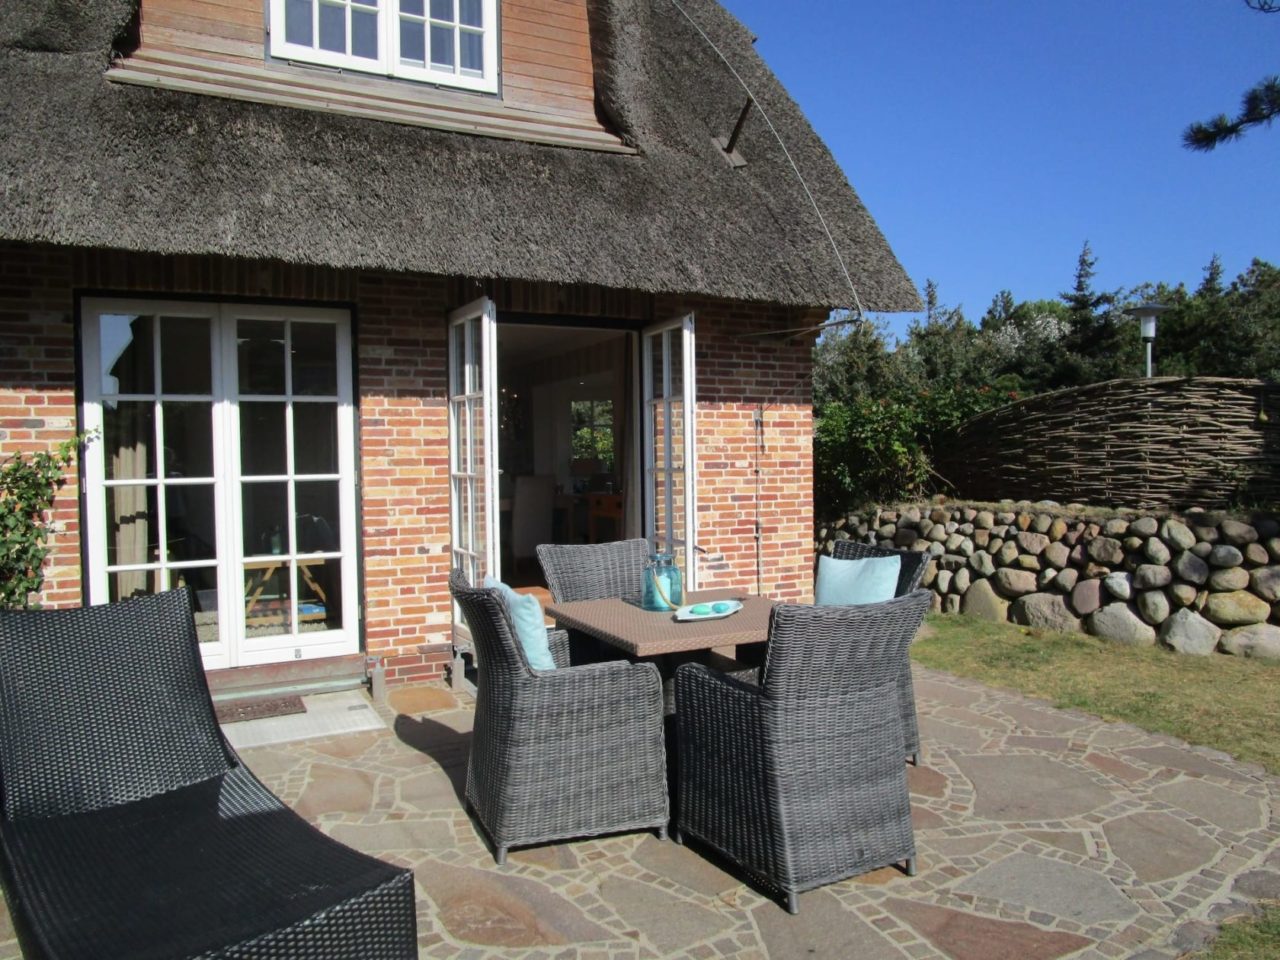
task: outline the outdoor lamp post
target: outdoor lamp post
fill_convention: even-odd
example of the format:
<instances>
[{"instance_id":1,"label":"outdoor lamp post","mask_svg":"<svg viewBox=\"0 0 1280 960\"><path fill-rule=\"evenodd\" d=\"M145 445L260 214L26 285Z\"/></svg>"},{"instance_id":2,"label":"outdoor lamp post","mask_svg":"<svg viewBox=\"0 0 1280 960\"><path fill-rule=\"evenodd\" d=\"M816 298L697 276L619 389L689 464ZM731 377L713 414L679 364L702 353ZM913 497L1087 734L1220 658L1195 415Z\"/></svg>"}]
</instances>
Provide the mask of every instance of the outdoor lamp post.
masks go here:
<instances>
[{"instance_id":1,"label":"outdoor lamp post","mask_svg":"<svg viewBox=\"0 0 1280 960\"><path fill-rule=\"evenodd\" d=\"M1166 312L1170 307L1160 304L1150 302L1137 305L1125 311L1127 315L1139 318L1142 339L1145 346L1146 368L1146 377L1150 379L1153 375L1153 364L1152 357L1158 316Z\"/></svg>"}]
</instances>

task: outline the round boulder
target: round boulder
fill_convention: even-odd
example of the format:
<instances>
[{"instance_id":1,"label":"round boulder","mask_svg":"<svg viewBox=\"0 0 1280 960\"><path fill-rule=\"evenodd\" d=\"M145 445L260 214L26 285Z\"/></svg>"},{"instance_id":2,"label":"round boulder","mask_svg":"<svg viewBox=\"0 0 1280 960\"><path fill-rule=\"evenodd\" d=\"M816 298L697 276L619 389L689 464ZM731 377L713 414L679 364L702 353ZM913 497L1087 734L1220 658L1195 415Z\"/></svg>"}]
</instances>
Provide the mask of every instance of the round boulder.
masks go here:
<instances>
[{"instance_id":1,"label":"round boulder","mask_svg":"<svg viewBox=\"0 0 1280 960\"><path fill-rule=\"evenodd\" d=\"M971 585L962 598L962 612L996 622L1006 622L1009 601L999 596L988 579L981 579Z\"/></svg>"},{"instance_id":2,"label":"round boulder","mask_svg":"<svg viewBox=\"0 0 1280 960\"><path fill-rule=\"evenodd\" d=\"M1052 567L1056 569L1061 569L1067 566L1070 555L1070 549L1064 544L1060 542L1051 542L1044 550L1042 556L1045 561Z\"/></svg>"},{"instance_id":3,"label":"round boulder","mask_svg":"<svg viewBox=\"0 0 1280 960\"><path fill-rule=\"evenodd\" d=\"M1101 581L1097 579L1087 579L1077 582L1071 592L1071 607L1082 617L1092 613L1100 608L1102 601L1102 592Z\"/></svg>"},{"instance_id":4,"label":"round boulder","mask_svg":"<svg viewBox=\"0 0 1280 960\"><path fill-rule=\"evenodd\" d=\"M1195 655L1208 655L1214 651L1222 634L1221 629L1203 617L1189 609L1180 609L1167 618L1161 627L1160 636L1164 643L1178 652Z\"/></svg>"},{"instance_id":5,"label":"round boulder","mask_svg":"<svg viewBox=\"0 0 1280 960\"><path fill-rule=\"evenodd\" d=\"M1197 597L1197 589L1190 584L1178 583L1170 586L1168 592L1170 600L1174 607L1190 607L1195 601Z\"/></svg>"},{"instance_id":6,"label":"round boulder","mask_svg":"<svg viewBox=\"0 0 1280 960\"><path fill-rule=\"evenodd\" d=\"M1189 550L1185 550L1174 560L1173 571L1182 580L1195 585L1203 584L1207 580L1209 572L1208 566L1203 560L1196 556Z\"/></svg>"},{"instance_id":7,"label":"round boulder","mask_svg":"<svg viewBox=\"0 0 1280 960\"><path fill-rule=\"evenodd\" d=\"M1062 594L1035 593L1019 597L1012 605L1009 616L1014 623L1060 632L1082 632L1081 622L1068 608Z\"/></svg>"},{"instance_id":8,"label":"round boulder","mask_svg":"<svg viewBox=\"0 0 1280 960\"><path fill-rule=\"evenodd\" d=\"M1124 551L1121 542L1111 537L1101 536L1090 541L1087 549L1088 555L1091 559L1102 565L1116 565L1124 560Z\"/></svg>"},{"instance_id":9,"label":"round boulder","mask_svg":"<svg viewBox=\"0 0 1280 960\"><path fill-rule=\"evenodd\" d=\"M1036 592L1037 584L1035 574L1030 571L1006 568L996 570L990 581L1001 594L1007 597L1012 598Z\"/></svg>"},{"instance_id":10,"label":"round boulder","mask_svg":"<svg viewBox=\"0 0 1280 960\"><path fill-rule=\"evenodd\" d=\"M1210 590L1221 592L1247 589L1250 583L1249 573L1242 567L1229 567L1215 570L1211 573L1207 584Z\"/></svg>"},{"instance_id":11,"label":"round boulder","mask_svg":"<svg viewBox=\"0 0 1280 960\"><path fill-rule=\"evenodd\" d=\"M1162 540L1156 537L1150 537L1145 542L1143 550L1145 556L1152 564L1167 564L1171 558L1171 553L1169 549Z\"/></svg>"},{"instance_id":12,"label":"round boulder","mask_svg":"<svg viewBox=\"0 0 1280 960\"><path fill-rule=\"evenodd\" d=\"M1221 626L1230 627L1264 623L1270 615L1271 609L1270 604L1244 589L1228 592L1210 594L1205 604L1204 614L1208 619Z\"/></svg>"},{"instance_id":13,"label":"round boulder","mask_svg":"<svg viewBox=\"0 0 1280 960\"><path fill-rule=\"evenodd\" d=\"M1163 540L1179 550L1189 550L1196 542L1197 538L1187 525L1178 520L1167 519L1161 527L1160 536Z\"/></svg>"},{"instance_id":14,"label":"round boulder","mask_svg":"<svg viewBox=\"0 0 1280 960\"><path fill-rule=\"evenodd\" d=\"M1038 557L1049 545L1050 541L1043 533L1035 532L1020 532L1016 535L1015 540L1023 552Z\"/></svg>"},{"instance_id":15,"label":"round boulder","mask_svg":"<svg viewBox=\"0 0 1280 960\"><path fill-rule=\"evenodd\" d=\"M1219 528L1224 541L1228 544L1240 547L1250 543L1256 542L1259 538L1258 532L1253 526L1236 520L1226 519L1219 524Z\"/></svg>"},{"instance_id":16,"label":"round boulder","mask_svg":"<svg viewBox=\"0 0 1280 960\"><path fill-rule=\"evenodd\" d=\"M1080 572L1070 566L1057 572L1053 582L1054 586L1065 594L1071 592L1077 584Z\"/></svg>"},{"instance_id":17,"label":"round boulder","mask_svg":"<svg viewBox=\"0 0 1280 960\"><path fill-rule=\"evenodd\" d=\"M1156 641L1156 633L1153 627L1143 621L1134 608L1129 604L1122 602L1115 602L1102 607L1088 616L1086 623L1089 633L1129 646L1153 646Z\"/></svg>"},{"instance_id":18,"label":"round boulder","mask_svg":"<svg viewBox=\"0 0 1280 960\"><path fill-rule=\"evenodd\" d=\"M1107 575L1103 580L1103 586L1110 595L1120 600L1129 600L1132 595L1132 581L1129 574L1121 572L1117 572Z\"/></svg>"},{"instance_id":19,"label":"round boulder","mask_svg":"<svg viewBox=\"0 0 1280 960\"><path fill-rule=\"evenodd\" d=\"M1154 564L1144 564L1137 567L1133 575L1133 585L1135 589L1143 590L1158 589L1169 585L1172 581L1172 575L1168 568L1162 565Z\"/></svg>"},{"instance_id":20,"label":"round boulder","mask_svg":"<svg viewBox=\"0 0 1280 960\"><path fill-rule=\"evenodd\" d=\"M1280 600L1280 566L1269 566L1253 569L1249 575L1249 586L1251 590L1263 599L1269 602Z\"/></svg>"},{"instance_id":21,"label":"round boulder","mask_svg":"<svg viewBox=\"0 0 1280 960\"><path fill-rule=\"evenodd\" d=\"M1223 650L1235 655L1280 662L1280 627L1268 624L1256 624L1232 629L1222 635L1221 643Z\"/></svg>"},{"instance_id":22,"label":"round boulder","mask_svg":"<svg viewBox=\"0 0 1280 960\"><path fill-rule=\"evenodd\" d=\"M1144 537L1153 537L1158 531L1159 523L1154 517L1140 517L1129 525L1128 532L1134 535Z\"/></svg>"},{"instance_id":23,"label":"round boulder","mask_svg":"<svg viewBox=\"0 0 1280 960\"><path fill-rule=\"evenodd\" d=\"M1136 602L1137 609L1144 620L1154 626L1158 626L1170 616L1171 608L1170 602L1162 590L1150 590L1139 593Z\"/></svg>"},{"instance_id":24,"label":"round boulder","mask_svg":"<svg viewBox=\"0 0 1280 960\"><path fill-rule=\"evenodd\" d=\"M1208 558L1208 562L1211 566L1219 568L1236 567L1240 566L1244 560L1242 552L1234 546L1227 544L1217 544L1211 548Z\"/></svg>"}]
</instances>

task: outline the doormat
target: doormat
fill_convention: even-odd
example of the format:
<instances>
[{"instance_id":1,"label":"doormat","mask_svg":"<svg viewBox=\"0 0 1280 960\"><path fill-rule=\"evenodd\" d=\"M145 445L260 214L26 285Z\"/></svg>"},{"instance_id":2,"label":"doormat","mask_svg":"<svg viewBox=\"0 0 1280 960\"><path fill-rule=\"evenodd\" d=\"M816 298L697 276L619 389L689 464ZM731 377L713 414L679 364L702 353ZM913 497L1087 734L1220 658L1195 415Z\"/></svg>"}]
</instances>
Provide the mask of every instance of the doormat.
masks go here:
<instances>
[{"instance_id":1,"label":"doormat","mask_svg":"<svg viewBox=\"0 0 1280 960\"><path fill-rule=\"evenodd\" d=\"M219 724L225 724L307 712L301 696L294 696L267 697L237 700L215 703L215 711Z\"/></svg>"}]
</instances>

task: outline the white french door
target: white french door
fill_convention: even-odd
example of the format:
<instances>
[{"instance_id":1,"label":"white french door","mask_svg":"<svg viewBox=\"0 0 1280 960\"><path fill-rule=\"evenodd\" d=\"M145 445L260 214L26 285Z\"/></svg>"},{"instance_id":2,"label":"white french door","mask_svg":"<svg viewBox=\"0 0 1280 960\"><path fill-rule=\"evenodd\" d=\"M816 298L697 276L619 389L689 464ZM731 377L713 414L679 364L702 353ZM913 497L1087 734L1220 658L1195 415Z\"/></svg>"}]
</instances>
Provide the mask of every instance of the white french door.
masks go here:
<instances>
[{"instance_id":1,"label":"white french door","mask_svg":"<svg viewBox=\"0 0 1280 960\"><path fill-rule=\"evenodd\" d=\"M656 550L673 554L683 565L686 589L697 589L696 512L696 457L695 432L696 386L693 313L647 327L642 333L641 345L644 470L645 534Z\"/></svg>"},{"instance_id":2,"label":"white french door","mask_svg":"<svg viewBox=\"0 0 1280 960\"><path fill-rule=\"evenodd\" d=\"M354 421L349 314L342 310L244 304L88 299L82 302L83 423L96 437L85 450L88 601L97 604L188 585L195 591L197 635L206 667L216 668L348 654L359 651Z\"/></svg>"},{"instance_id":3,"label":"white french door","mask_svg":"<svg viewBox=\"0 0 1280 960\"><path fill-rule=\"evenodd\" d=\"M451 558L453 567L463 569L472 584L478 584L485 575L501 578L498 532L496 345L496 311L492 300L483 297L452 312L449 317L448 349Z\"/></svg>"}]
</instances>

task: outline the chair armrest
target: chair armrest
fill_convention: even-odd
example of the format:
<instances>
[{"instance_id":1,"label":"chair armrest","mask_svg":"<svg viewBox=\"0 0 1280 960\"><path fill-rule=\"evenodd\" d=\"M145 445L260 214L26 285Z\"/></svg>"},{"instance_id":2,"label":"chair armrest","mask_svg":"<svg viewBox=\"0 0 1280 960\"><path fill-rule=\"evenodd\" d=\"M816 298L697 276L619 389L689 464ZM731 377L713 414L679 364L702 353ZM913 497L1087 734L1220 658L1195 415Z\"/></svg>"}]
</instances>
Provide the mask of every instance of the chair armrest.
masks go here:
<instances>
[{"instance_id":1,"label":"chair armrest","mask_svg":"<svg viewBox=\"0 0 1280 960\"><path fill-rule=\"evenodd\" d=\"M530 688L543 711L560 715L570 714L620 718L653 717L655 722L660 722L662 711L661 679L657 667L651 663L636 663L618 660L572 666L552 671L536 671Z\"/></svg>"},{"instance_id":2,"label":"chair armrest","mask_svg":"<svg viewBox=\"0 0 1280 960\"><path fill-rule=\"evenodd\" d=\"M563 629L547 628L548 643L552 657L558 669L563 669L570 666L570 648L568 631Z\"/></svg>"}]
</instances>

